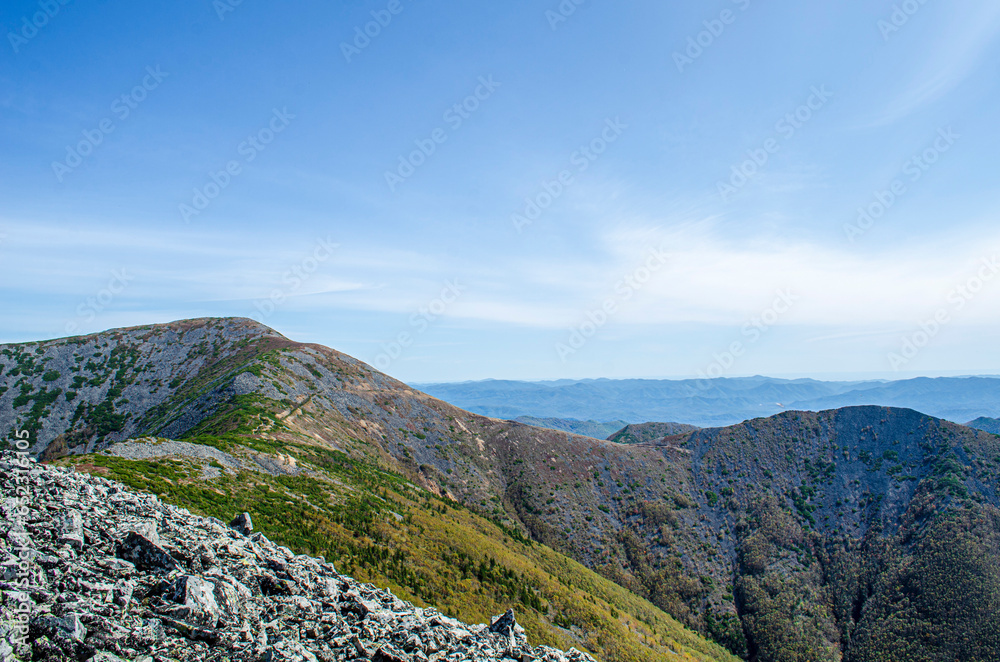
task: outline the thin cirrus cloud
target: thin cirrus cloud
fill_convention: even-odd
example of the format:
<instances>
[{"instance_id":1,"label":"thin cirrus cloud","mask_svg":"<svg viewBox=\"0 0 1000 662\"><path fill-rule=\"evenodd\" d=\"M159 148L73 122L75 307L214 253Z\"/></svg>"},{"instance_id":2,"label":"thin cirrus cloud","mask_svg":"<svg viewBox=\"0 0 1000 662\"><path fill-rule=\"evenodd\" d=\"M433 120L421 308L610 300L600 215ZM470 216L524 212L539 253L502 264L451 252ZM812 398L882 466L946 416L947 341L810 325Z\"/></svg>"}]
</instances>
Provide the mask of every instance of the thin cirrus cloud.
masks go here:
<instances>
[{"instance_id":1,"label":"thin cirrus cloud","mask_svg":"<svg viewBox=\"0 0 1000 662\"><path fill-rule=\"evenodd\" d=\"M977 3L956 3L948 6L947 29L941 30L937 39L918 56L922 62L919 68L911 74L902 90L898 91L879 115L870 120L869 128L891 124L944 97L964 81L981 65L988 61L987 57L996 46L1000 35L1000 4L992 0Z\"/></svg>"},{"instance_id":2,"label":"thin cirrus cloud","mask_svg":"<svg viewBox=\"0 0 1000 662\"><path fill-rule=\"evenodd\" d=\"M686 323L736 325L770 303L778 290L791 292L799 301L787 323L821 325L905 322L944 302L949 292L977 274L981 259L995 256L982 248L1000 244L976 235L958 236L943 244L938 238L869 254L804 242L760 241L738 244L722 240L716 219L677 226L623 226L600 235L595 242L602 249L586 256L562 256L557 261L512 260L508 269L402 250L387 254L376 246L340 246L304 278L301 269L315 247L297 240L284 246L266 245L251 236L219 243L209 236L192 246L158 233L58 231L45 226L9 228L4 280L35 292L87 297L109 276L98 254L108 251L121 256L117 264L135 279L122 300L146 300L148 306L161 307L179 297L199 303L230 302L247 308L276 291L291 311L358 310L405 315L434 299L447 281L457 282L463 292L443 317L543 329L567 328L608 299L617 303L614 326ZM965 313L969 321L1000 321L1000 287L986 287ZM657 253L666 261L646 274L644 268ZM28 256L27 247L45 246L45 256ZM623 282L632 292L623 297Z\"/></svg>"}]
</instances>

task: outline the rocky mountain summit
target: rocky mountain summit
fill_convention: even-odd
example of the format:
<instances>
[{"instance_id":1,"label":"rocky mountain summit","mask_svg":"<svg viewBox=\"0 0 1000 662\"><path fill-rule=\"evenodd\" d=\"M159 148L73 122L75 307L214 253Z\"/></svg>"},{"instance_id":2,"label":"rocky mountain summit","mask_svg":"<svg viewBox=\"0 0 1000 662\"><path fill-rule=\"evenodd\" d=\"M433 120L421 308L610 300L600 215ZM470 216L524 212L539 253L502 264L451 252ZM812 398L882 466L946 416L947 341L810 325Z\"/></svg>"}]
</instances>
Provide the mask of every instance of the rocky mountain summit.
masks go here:
<instances>
[{"instance_id":1,"label":"rocky mountain summit","mask_svg":"<svg viewBox=\"0 0 1000 662\"><path fill-rule=\"evenodd\" d=\"M588 662L593 658L572 648L567 654L547 647L531 648L512 611L494 619L491 625L466 625L431 609L417 608L384 591L341 574L323 559L295 555L253 530L249 515L239 516L229 527L217 519L199 517L106 479L42 465L9 452L0 455L0 513L3 535L0 539L0 608L0 653L5 660L184 662L188 661L251 662L361 660L400 662L478 660L532 660Z\"/></svg>"}]
</instances>

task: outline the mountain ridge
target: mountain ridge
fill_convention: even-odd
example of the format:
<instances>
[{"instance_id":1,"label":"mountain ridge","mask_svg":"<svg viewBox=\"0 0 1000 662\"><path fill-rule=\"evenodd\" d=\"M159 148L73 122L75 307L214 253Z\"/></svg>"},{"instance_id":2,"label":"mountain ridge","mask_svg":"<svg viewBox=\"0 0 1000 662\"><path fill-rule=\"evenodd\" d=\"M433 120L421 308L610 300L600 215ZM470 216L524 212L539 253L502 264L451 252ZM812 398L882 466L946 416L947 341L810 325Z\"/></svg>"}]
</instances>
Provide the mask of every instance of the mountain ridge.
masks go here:
<instances>
[{"instance_id":1,"label":"mountain ridge","mask_svg":"<svg viewBox=\"0 0 1000 662\"><path fill-rule=\"evenodd\" d=\"M891 588L933 575L906 576L906 568L939 567L972 583L962 598L936 583L909 596L910 604L929 604L922 612L902 612L906 628L1000 627L996 613L967 612L966 600L992 605L999 580L976 559L997 559L999 438L910 410L868 406L820 412L788 412L723 428L701 429L625 445L468 413L421 393L331 349L289 344L275 350L260 336L240 337L240 321L209 320L192 336L176 337L170 366L140 357L158 355L156 339L135 358L120 330L77 344L67 341L0 348L0 377L12 392L0 394L0 431L31 423L39 434L34 452L63 441L53 460L89 471L108 472L211 512L221 493L229 505L248 503L245 487L214 467L207 458L196 459L183 477L166 465L93 453L120 443L120 428L139 420L145 433L172 430L181 441L252 462L261 456L278 474L254 473L252 481L292 495L325 494L331 504L349 494L324 478L327 474L382 503L387 495L400 519L378 507L391 526L352 523L353 510L307 498L301 517L333 535L333 544L261 512L259 517L299 544L330 550L360 572L374 572L407 592L454 604L477 594L450 595L432 575L412 576L402 568L422 566L408 550L421 548L444 569L466 567L461 559L493 544L508 573L534 572L539 560L515 561L500 550L514 546L524 560L536 544L576 561L743 657L768 662L791 660L923 660L942 655L984 661L1000 651L988 637L981 651L950 635L924 640L903 654L904 630L886 630L878 615L901 609ZM580 608L611 615L627 598L600 588L617 607L585 591L575 603L554 588L544 589L546 608L526 610L524 625L538 636L558 636L565 624L616 660L668 655L653 642L687 637L644 607L631 606L630 628L656 629L656 640L608 630L618 619L590 620ZM71 427L48 387L70 377L60 374L44 381L57 354L68 353L77 377L100 384L76 396L89 404ZM117 420L137 404L136 382L159 392L187 353L199 366L182 373L190 380L147 399L152 414L133 411L133 420ZM442 525L442 505L457 528L427 549L430 533ZM449 546L472 527L492 532L459 549ZM404 567L377 561L382 546L409 559ZM725 655L686 638L685 650L719 660ZM373 542L359 546L339 533L346 526ZM509 590L486 574L481 578L498 596ZM103 412L96 409L108 393L117 393ZM600 583L576 573L573 585ZM945 539L964 542L941 552ZM229 324L237 337L222 342Z\"/></svg>"},{"instance_id":2,"label":"mountain ridge","mask_svg":"<svg viewBox=\"0 0 1000 662\"><path fill-rule=\"evenodd\" d=\"M627 425L626 421L609 421L601 422L588 420L584 421L573 419L547 418L540 418L528 416L520 416L512 420L536 427L548 428L600 439L605 439Z\"/></svg>"},{"instance_id":3,"label":"mountain ridge","mask_svg":"<svg viewBox=\"0 0 1000 662\"><path fill-rule=\"evenodd\" d=\"M985 417L980 417L967 423L966 426L995 434L1000 434L1000 419Z\"/></svg>"},{"instance_id":4,"label":"mountain ridge","mask_svg":"<svg viewBox=\"0 0 1000 662\"><path fill-rule=\"evenodd\" d=\"M55 462L119 480L205 514L232 516L236 504L252 513L273 536L301 550L328 555L367 578L400 591L408 600L434 604L473 621L514 601L522 606L519 618L535 641L600 649L603 659L626 660L673 658L728 660L722 649L688 632L656 607L523 537L521 525L503 514L504 479L487 444L498 434L580 437L467 414L420 393L332 349L294 343L249 320L207 318L157 327L138 327L78 338L0 347L0 431L7 439L16 427L31 432L31 451ZM143 455L121 447L125 439L139 437ZM287 513L281 495L299 505ZM474 508L466 513L454 498ZM162 437L181 438L183 447Z\"/></svg>"}]
</instances>

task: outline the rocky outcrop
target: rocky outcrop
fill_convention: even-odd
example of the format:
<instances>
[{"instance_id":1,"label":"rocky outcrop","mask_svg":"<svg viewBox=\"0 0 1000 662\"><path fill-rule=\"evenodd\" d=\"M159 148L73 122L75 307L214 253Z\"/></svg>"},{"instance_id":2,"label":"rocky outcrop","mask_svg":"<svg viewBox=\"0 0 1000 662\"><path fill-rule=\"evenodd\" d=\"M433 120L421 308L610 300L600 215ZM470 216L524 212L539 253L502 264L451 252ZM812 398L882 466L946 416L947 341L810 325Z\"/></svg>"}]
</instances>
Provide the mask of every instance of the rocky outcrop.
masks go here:
<instances>
[{"instance_id":1,"label":"rocky outcrop","mask_svg":"<svg viewBox=\"0 0 1000 662\"><path fill-rule=\"evenodd\" d=\"M239 515L230 527L217 520L198 517L107 480L41 465L12 453L0 455L0 656L3 660L187 662L311 662L349 660L405 662L507 659L588 662L593 658L574 649L566 653L544 647L532 648L510 610L489 625L466 625L434 610L415 607L382 590L340 574L325 559L298 556L253 531L249 515Z\"/></svg>"}]
</instances>

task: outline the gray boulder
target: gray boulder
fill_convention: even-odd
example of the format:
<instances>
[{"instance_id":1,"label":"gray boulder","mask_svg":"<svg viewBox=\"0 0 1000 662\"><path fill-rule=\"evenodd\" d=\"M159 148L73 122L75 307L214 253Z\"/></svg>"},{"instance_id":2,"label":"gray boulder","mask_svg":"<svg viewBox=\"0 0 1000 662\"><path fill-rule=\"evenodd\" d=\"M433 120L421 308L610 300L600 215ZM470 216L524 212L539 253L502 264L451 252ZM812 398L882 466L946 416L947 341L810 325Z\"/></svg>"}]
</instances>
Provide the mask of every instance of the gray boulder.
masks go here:
<instances>
[{"instance_id":1,"label":"gray boulder","mask_svg":"<svg viewBox=\"0 0 1000 662\"><path fill-rule=\"evenodd\" d=\"M217 625L220 615L220 608L215 598L216 586L209 582L199 577L185 575L180 577L174 582L167 596L171 600L181 606L172 610L172 615L192 625L213 628Z\"/></svg>"},{"instance_id":2,"label":"gray boulder","mask_svg":"<svg viewBox=\"0 0 1000 662\"><path fill-rule=\"evenodd\" d=\"M246 536L250 536L253 532L253 525L251 517L249 513L245 512L236 517L230 524L230 527Z\"/></svg>"},{"instance_id":3,"label":"gray boulder","mask_svg":"<svg viewBox=\"0 0 1000 662\"><path fill-rule=\"evenodd\" d=\"M132 532L117 546L117 556L132 563L137 569L145 571L162 572L169 572L179 568L177 561L164 550L140 534Z\"/></svg>"}]
</instances>

